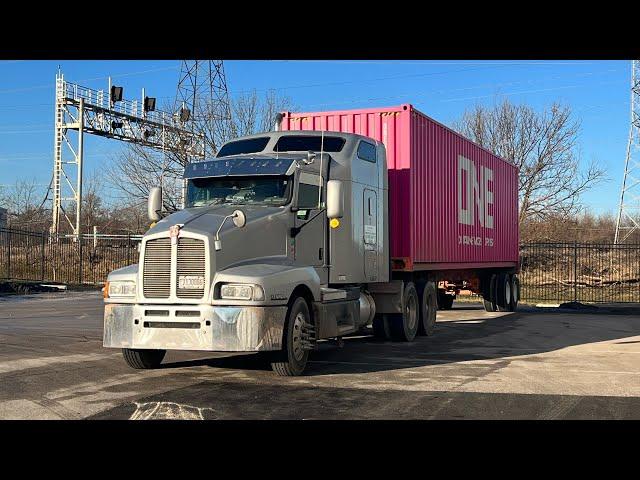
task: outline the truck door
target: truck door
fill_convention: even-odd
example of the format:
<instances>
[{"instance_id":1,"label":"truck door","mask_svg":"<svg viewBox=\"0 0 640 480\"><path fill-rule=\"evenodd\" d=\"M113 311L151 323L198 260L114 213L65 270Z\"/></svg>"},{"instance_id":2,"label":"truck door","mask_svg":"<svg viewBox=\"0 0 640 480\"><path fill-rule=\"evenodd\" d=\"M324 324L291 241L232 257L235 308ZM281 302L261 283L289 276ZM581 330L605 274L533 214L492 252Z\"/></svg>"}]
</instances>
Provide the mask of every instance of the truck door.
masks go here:
<instances>
[{"instance_id":1,"label":"truck door","mask_svg":"<svg viewBox=\"0 0 640 480\"><path fill-rule=\"evenodd\" d=\"M364 253L364 266L365 276L368 281L376 281L378 276L378 270L377 266L378 260L378 249L377 245L378 241L377 222L377 196L375 191L368 189L364 189L363 219Z\"/></svg>"}]
</instances>

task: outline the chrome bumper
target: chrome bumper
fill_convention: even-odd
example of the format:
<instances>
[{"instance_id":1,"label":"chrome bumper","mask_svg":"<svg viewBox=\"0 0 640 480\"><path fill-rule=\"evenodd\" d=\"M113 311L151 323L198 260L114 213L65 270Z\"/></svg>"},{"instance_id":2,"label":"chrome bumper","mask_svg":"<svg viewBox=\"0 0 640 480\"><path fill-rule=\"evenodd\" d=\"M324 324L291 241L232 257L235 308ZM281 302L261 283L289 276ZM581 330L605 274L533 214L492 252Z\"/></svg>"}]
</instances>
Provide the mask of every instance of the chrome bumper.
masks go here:
<instances>
[{"instance_id":1,"label":"chrome bumper","mask_svg":"<svg viewBox=\"0 0 640 480\"><path fill-rule=\"evenodd\" d=\"M287 306L263 307L224 307L205 305L177 305L167 306L159 305L105 304L103 347L147 349L224 351L232 352L277 350L281 349Z\"/></svg>"}]
</instances>

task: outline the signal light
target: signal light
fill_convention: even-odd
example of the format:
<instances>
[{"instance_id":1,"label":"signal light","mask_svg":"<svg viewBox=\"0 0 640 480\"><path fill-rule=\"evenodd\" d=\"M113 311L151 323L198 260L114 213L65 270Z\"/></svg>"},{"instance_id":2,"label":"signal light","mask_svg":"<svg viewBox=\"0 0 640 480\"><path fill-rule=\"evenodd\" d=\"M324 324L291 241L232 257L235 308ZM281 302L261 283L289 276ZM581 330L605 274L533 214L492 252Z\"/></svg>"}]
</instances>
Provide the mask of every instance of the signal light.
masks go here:
<instances>
[{"instance_id":1,"label":"signal light","mask_svg":"<svg viewBox=\"0 0 640 480\"><path fill-rule=\"evenodd\" d=\"M111 86L111 93L110 91L111 102L114 103L120 101L122 101L123 97L123 87L115 86Z\"/></svg>"},{"instance_id":2,"label":"signal light","mask_svg":"<svg viewBox=\"0 0 640 480\"><path fill-rule=\"evenodd\" d=\"M144 111L146 112L150 112L155 110L156 100L156 98L152 97L145 97L144 102Z\"/></svg>"}]
</instances>

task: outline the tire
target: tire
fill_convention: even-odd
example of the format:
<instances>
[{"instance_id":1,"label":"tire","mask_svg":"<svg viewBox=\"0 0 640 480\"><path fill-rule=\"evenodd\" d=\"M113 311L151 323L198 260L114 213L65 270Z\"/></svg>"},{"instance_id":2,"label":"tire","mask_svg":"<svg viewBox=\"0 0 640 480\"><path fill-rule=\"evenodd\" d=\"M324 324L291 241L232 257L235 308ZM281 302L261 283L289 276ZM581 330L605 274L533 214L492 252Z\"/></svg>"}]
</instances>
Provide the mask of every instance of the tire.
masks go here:
<instances>
[{"instance_id":1,"label":"tire","mask_svg":"<svg viewBox=\"0 0 640 480\"><path fill-rule=\"evenodd\" d=\"M390 331L392 340L397 341L409 342L413 340L417 334L419 323L419 306L420 304L416 288L413 282L407 282L404 288L402 303L403 314L392 314L388 315Z\"/></svg>"},{"instance_id":2,"label":"tire","mask_svg":"<svg viewBox=\"0 0 640 480\"><path fill-rule=\"evenodd\" d=\"M391 339L391 335L389 325L389 321L387 315L381 314L376 314L372 323L374 337L379 339L386 340Z\"/></svg>"},{"instance_id":3,"label":"tire","mask_svg":"<svg viewBox=\"0 0 640 480\"><path fill-rule=\"evenodd\" d=\"M495 291L496 293L496 283L497 277L495 274L491 274L485 286L485 290L483 293L483 304L486 312L493 312L497 311L496 298Z\"/></svg>"},{"instance_id":4,"label":"tire","mask_svg":"<svg viewBox=\"0 0 640 480\"><path fill-rule=\"evenodd\" d=\"M166 354L166 350L136 349L131 349L123 348L122 351L124 359L128 366L135 369L153 369L158 367L161 363Z\"/></svg>"},{"instance_id":5,"label":"tire","mask_svg":"<svg viewBox=\"0 0 640 480\"><path fill-rule=\"evenodd\" d=\"M419 327L419 334L428 336L432 335L435 327L437 311L438 309L438 297L436 287L433 281L428 281L423 292L421 304L421 321Z\"/></svg>"},{"instance_id":6,"label":"tire","mask_svg":"<svg viewBox=\"0 0 640 480\"><path fill-rule=\"evenodd\" d=\"M450 295L439 292L438 293L438 310L450 310L452 307L455 297L454 295Z\"/></svg>"},{"instance_id":7,"label":"tire","mask_svg":"<svg viewBox=\"0 0 640 480\"><path fill-rule=\"evenodd\" d=\"M516 311L519 302L520 296L520 284L519 279L516 275L512 275L510 279L511 281L511 311Z\"/></svg>"},{"instance_id":8,"label":"tire","mask_svg":"<svg viewBox=\"0 0 640 480\"><path fill-rule=\"evenodd\" d=\"M496 303L498 311L505 312L512 311L511 300L511 280L509 275L505 273L501 273L497 275L496 286Z\"/></svg>"},{"instance_id":9,"label":"tire","mask_svg":"<svg viewBox=\"0 0 640 480\"><path fill-rule=\"evenodd\" d=\"M288 310L286 319L282 350L274 353L274 357L271 363L272 370L279 376L298 376L302 374L306 366L308 359L309 351L301 348L300 336L303 323L311 324L311 318L308 304L305 299L301 297L297 297L290 306Z\"/></svg>"}]
</instances>

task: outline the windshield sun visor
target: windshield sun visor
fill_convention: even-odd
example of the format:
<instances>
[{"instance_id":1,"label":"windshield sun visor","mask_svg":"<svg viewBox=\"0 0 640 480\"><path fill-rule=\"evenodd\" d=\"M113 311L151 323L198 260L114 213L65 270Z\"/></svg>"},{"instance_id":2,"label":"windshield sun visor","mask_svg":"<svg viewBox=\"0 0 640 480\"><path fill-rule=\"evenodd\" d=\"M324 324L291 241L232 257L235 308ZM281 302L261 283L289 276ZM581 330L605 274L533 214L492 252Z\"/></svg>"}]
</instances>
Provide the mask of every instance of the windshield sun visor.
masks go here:
<instances>
[{"instance_id":1,"label":"windshield sun visor","mask_svg":"<svg viewBox=\"0 0 640 480\"><path fill-rule=\"evenodd\" d=\"M295 160L291 159L258 159L237 158L233 159L222 159L190 163L185 167L184 176L185 179L219 176L238 176L261 175L290 175L293 171Z\"/></svg>"}]
</instances>

